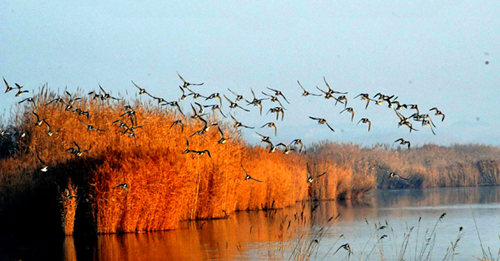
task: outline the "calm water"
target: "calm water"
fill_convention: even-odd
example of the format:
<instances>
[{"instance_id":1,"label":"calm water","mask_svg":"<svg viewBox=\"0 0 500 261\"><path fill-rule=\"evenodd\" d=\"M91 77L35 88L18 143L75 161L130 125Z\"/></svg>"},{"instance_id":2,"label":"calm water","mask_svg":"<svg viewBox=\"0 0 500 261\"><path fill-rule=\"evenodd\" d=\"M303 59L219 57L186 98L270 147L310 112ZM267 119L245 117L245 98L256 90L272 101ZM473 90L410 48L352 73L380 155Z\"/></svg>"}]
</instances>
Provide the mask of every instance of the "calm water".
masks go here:
<instances>
[{"instance_id":1,"label":"calm water","mask_svg":"<svg viewBox=\"0 0 500 261\"><path fill-rule=\"evenodd\" d=\"M494 257L497 257L500 245L500 187L483 187L481 188L444 188L420 190L376 191L369 195L366 203L337 202L299 203L293 207L272 212L257 211L236 213L227 219L192 222L184 222L181 229L163 232L115 235L99 235L96 242L67 238L63 242L57 241L52 242L42 241L22 242L6 257L33 257L26 254L32 250L34 254L41 249L31 246L38 243L43 246L43 253L54 251L63 254L63 260L190 260L223 259L248 260L288 259L294 250L305 249L310 245L315 248L311 257L315 260L364 260L369 253L368 260L394 260L401 254L404 238L413 226L404 255L405 260L414 260L415 252L419 253L424 246L425 233L430 231L437 224L431 257L435 260L440 260L444 257L447 247L457 238L459 227L463 227L461 239L458 244L455 260L469 260L483 255L477 231L487 252L489 247ZM345 249L341 249L336 253L337 248L348 242L353 252L350 257ZM439 223L438 218L443 213L447 214ZM340 214L336 220L327 220ZM320 230L323 237L316 238ZM478 224L476 230L473 216ZM10 251L1 247L0 251ZM384 235L388 236L383 239L378 239ZM315 238L319 241L311 244Z\"/></svg>"}]
</instances>

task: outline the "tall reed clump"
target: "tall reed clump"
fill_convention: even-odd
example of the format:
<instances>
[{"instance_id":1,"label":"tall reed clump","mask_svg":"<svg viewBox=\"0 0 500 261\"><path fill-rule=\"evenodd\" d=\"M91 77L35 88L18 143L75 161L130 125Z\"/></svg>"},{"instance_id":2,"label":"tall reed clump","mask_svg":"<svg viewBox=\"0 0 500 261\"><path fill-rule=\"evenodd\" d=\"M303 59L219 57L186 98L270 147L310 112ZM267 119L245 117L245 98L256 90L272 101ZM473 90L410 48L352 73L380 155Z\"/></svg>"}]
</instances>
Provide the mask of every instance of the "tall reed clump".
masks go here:
<instances>
[{"instance_id":1,"label":"tall reed clump","mask_svg":"<svg viewBox=\"0 0 500 261\"><path fill-rule=\"evenodd\" d=\"M176 111L164 108L156 103L147 103L136 101L132 103L135 113L129 115L125 113L125 102L83 98L70 106L59 102L48 103L58 96L43 87L35 97L36 105L22 107L16 115L13 125L16 129L25 131L27 135L18 138L16 153L0 161L2 184L12 184L10 192L4 194L6 198L14 197L34 188L47 192L45 207L54 187L64 187L57 197L62 198L63 229L66 234L72 234L73 221L76 230L93 230L99 233L163 230L176 228L181 220L194 219L223 218L235 211L281 208L308 198L306 158L299 154L270 153L262 147L251 147L241 139L239 131L222 122L213 115L206 119L211 123L216 123L230 139L224 144L218 144L220 136L216 126L212 126L204 135L192 134L202 128L201 121L182 116ZM334 165L329 168L337 183L332 182L342 191L349 190L342 185L351 174L346 166ZM137 126L134 137L119 125L123 122L131 126L131 117ZM317 199L327 199L336 198L337 189L319 193ZM183 152L188 148L187 139L191 150L208 150L211 156ZM245 180L243 168L253 177L262 181ZM183 128L171 124L180 118L184 124ZM45 165L49 166L47 172L40 171ZM70 153L76 149L83 153ZM34 193L28 201L37 197ZM36 124L42 118L45 122ZM17 205L14 199L11 206Z\"/></svg>"},{"instance_id":2,"label":"tall reed clump","mask_svg":"<svg viewBox=\"0 0 500 261\"><path fill-rule=\"evenodd\" d=\"M308 160L310 163L310 171L312 176L314 177L326 172L324 176L319 177L315 182L311 182L313 198L320 199L329 199L333 200L338 199L360 199L362 195L371 190L375 185L375 176L371 171L365 172L356 171L356 166L349 164L347 160L343 158L341 153L337 155L328 150L320 151L314 149L309 152ZM357 161L354 157L349 159L349 161Z\"/></svg>"},{"instance_id":3,"label":"tall reed clump","mask_svg":"<svg viewBox=\"0 0 500 261\"><path fill-rule=\"evenodd\" d=\"M61 214L61 222L63 231L65 235L72 235L74 231L75 218L77 203L78 195L77 197L78 188L71 182L71 178L68 178L68 182L67 186L64 190L58 189L60 194Z\"/></svg>"}]
</instances>

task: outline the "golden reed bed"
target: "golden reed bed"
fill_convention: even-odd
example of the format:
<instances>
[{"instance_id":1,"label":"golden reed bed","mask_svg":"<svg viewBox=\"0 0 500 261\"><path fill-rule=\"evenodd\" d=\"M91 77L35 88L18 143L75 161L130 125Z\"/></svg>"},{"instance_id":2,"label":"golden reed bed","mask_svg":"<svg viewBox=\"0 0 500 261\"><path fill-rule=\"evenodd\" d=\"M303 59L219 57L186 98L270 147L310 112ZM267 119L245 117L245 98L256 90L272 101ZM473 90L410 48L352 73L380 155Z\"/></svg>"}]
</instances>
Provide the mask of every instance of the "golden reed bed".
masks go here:
<instances>
[{"instance_id":1,"label":"golden reed bed","mask_svg":"<svg viewBox=\"0 0 500 261\"><path fill-rule=\"evenodd\" d=\"M353 171L347 164L339 165L326 159L314 158L303 153L293 152L287 155L280 152L270 153L264 147L247 145L237 130L223 123L218 124L230 138L225 144L218 144L220 137L216 126L211 128L205 135L195 135L189 138L190 149L209 150L211 155L182 154L186 147L186 138L202 127L199 122L188 118L183 130L178 126L170 126L180 117L177 112L159 106L155 103L147 104L136 101L132 104L136 112L137 124L143 127L135 130L136 141L122 130L114 121L121 119L125 122L128 116L123 116L125 103L121 101L104 101L87 98L77 101L71 111L58 102L47 105L56 95L43 87L36 97L36 106L21 106L13 118L13 129L28 131L27 135L18 142L18 150L14 155L0 160L2 192L2 203L15 215L15 206L19 205L18 198L35 197L39 194L52 195L55 190L58 196L53 198L62 216L62 226L65 234L73 234L73 227L83 226L99 233L131 232L176 229L180 220L219 218L224 218L236 211L281 208L291 205L298 201L309 199L329 199L358 197L374 186L374 176L364 176L353 181ZM327 175L310 184L307 179L306 161L310 164L313 174L328 170ZM47 136L48 124L37 125L33 110L50 124L50 129L56 131L52 136ZM83 151L89 149L79 157L66 150L75 146L75 141ZM264 182L246 180L242 165L252 177ZM49 166L48 172L40 172L42 164L37 155ZM76 108L89 112L89 117L72 112ZM88 130L82 121L105 131ZM42 204L50 204L50 196ZM218 123L217 118L212 115L211 120ZM117 186L126 183L127 189ZM42 213L35 208L32 213Z\"/></svg>"}]
</instances>

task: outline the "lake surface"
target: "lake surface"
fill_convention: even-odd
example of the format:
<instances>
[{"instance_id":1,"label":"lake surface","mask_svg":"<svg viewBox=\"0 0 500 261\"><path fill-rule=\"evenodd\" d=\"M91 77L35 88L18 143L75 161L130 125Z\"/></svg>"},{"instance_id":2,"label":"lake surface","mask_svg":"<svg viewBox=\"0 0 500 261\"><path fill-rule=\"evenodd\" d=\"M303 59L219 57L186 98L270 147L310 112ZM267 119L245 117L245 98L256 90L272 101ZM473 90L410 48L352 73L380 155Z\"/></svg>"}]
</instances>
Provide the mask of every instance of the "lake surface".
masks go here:
<instances>
[{"instance_id":1,"label":"lake surface","mask_svg":"<svg viewBox=\"0 0 500 261\"><path fill-rule=\"evenodd\" d=\"M364 203L326 201L318 202L297 203L294 207L273 211L236 212L227 219L211 220L182 223L181 229L161 232L98 236L96 241L68 238L51 243L45 240L25 242L10 248L0 248L0 251L12 251L12 253L2 255L11 258L30 258L29 252L45 254L52 251L62 255L64 260L221 260L229 259L242 260L294 259L308 257L314 260L396 260L402 253L405 260L413 260L428 256L435 260L442 260L452 242L460 237L455 253L455 260L472 260L476 257L482 257L481 241L485 251L489 251L497 258L500 245L500 187L482 187L480 188L442 188L418 190L407 190L375 191L367 196ZM352 254L343 248L337 249L345 243L349 244ZM447 213L440 221L439 218L443 213Z\"/></svg>"}]
</instances>

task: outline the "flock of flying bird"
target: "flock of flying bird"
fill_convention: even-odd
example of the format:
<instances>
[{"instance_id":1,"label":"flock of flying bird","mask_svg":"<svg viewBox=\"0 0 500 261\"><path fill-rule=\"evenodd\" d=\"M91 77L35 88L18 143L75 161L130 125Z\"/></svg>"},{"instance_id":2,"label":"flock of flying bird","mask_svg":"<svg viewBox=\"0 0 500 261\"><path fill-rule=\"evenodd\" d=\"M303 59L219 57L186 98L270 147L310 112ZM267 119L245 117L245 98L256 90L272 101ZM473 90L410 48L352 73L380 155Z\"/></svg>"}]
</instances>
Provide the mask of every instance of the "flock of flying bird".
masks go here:
<instances>
[{"instance_id":1,"label":"flock of flying bird","mask_svg":"<svg viewBox=\"0 0 500 261\"><path fill-rule=\"evenodd\" d=\"M219 114L226 119L228 114L233 123L232 127L237 128L255 129L255 127L246 125L235 117L234 110L250 112L249 106L258 107L259 115L263 113L264 102L271 103L267 113L275 114L275 121L269 121L260 126L260 129L269 128L273 130L274 136L277 136L278 130L277 122L284 119L286 109L283 103L290 104L284 93L280 90L267 87L265 91L261 92L263 96L258 97L252 88L250 90L252 95L250 99L228 88L229 93L223 94L216 92L205 96L192 90L194 86L201 86L205 83L192 83L185 80L178 72L177 74L182 83L179 87L181 94L178 100L168 101L163 98L155 96L132 81L132 85L139 90L138 94L148 96L160 106L168 106L178 113L179 118L171 123L170 128L178 126L183 133L187 115L183 112L180 102L192 98L191 108L192 113L189 117L200 122L202 127L186 137L186 148L182 153L212 156L208 149L190 149L189 138L198 135L204 136L212 127L216 126L220 137L217 144L225 144L231 137L227 137L217 122L209 122L206 109L211 110L213 114ZM412 125L418 123L423 127L428 127L435 136L434 128L436 127L429 114L421 113L417 104L402 104L395 95L376 94L372 97L367 93L362 93L354 97L366 102L365 111L371 103L380 106L384 105L393 110L398 120L398 127L404 126L408 128L410 133L418 130ZM320 93L313 93L305 89L299 81L296 82L302 91L301 96L315 96L334 101L334 105L344 106L339 114L350 113L350 120L354 123L355 111L352 107L347 107L348 103L347 92L335 91L323 76L326 89L315 86ZM136 130L142 128L138 123L136 112L131 105L125 105L123 113L113 123L123 135L127 135L136 141ZM255 132L268 148L269 154L280 150L284 155L294 151L300 153L306 150L301 139L295 139L287 144L281 142L276 144L271 141L271 137ZM81 98L65 90L64 95L57 97L45 104L47 106L56 103L64 106L64 110L89 119L89 112L78 107L78 102ZM42 117L34 111L36 107L36 97L29 97L18 101L19 104L26 102L33 103L31 114L35 117L35 126L45 125L47 129L46 133L49 137L61 131L49 124L48 119ZM110 100L123 100L113 96L99 84L99 91L92 91L88 93L90 99L105 101ZM24 93L29 93L20 84L16 83L14 88L3 78L6 87L5 94L15 90L15 96L19 97ZM82 149L75 140L73 146L66 149L67 152L79 158L90 150L91 146L87 149ZM316 116L309 116L309 119L327 127L330 131L335 132L331 124L324 118ZM88 131L107 132L105 130L83 121L78 119ZM443 122L446 116L438 108L434 107L429 110ZM360 118L357 124L367 124L367 131L371 131L372 123L368 118ZM395 142L410 149L411 142L400 137ZM48 172L48 165L40 157L36 148L36 156L43 166L40 171ZM308 182L310 183L316 178L323 176L326 172L313 176L308 165ZM245 175L245 180L261 181L250 176L242 165L242 169ZM0 129L1 138L11 135L8 131ZM125 182L116 186L116 188L124 188L128 193L128 186ZM224 113L223 109L224 105L223 101L227 101L229 112ZM412 114L407 117L403 115L402 110L411 110ZM28 132L16 133L21 138L25 137ZM401 178L396 175L390 175L389 178ZM202 104L210 101L216 101L211 104Z\"/></svg>"}]
</instances>

